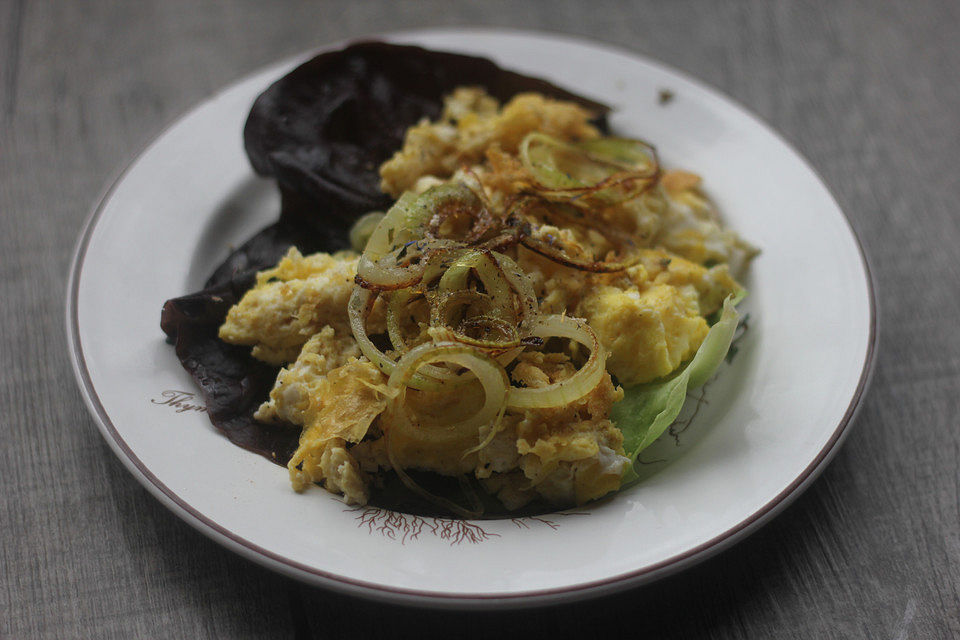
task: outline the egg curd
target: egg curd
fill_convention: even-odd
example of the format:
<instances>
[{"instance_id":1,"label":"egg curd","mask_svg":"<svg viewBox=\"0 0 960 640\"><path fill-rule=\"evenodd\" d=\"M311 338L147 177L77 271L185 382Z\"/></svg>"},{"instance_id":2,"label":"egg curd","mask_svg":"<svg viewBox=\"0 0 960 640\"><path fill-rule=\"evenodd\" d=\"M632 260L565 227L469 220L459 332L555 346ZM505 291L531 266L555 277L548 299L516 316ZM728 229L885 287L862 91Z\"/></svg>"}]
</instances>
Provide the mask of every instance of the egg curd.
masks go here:
<instances>
[{"instance_id":1,"label":"egg curd","mask_svg":"<svg viewBox=\"0 0 960 640\"><path fill-rule=\"evenodd\" d=\"M757 251L721 224L716 210L700 190L700 177L685 171L662 171L651 146L601 135L584 107L534 94L520 94L504 106L476 87L453 91L438 122L422 121L408 130L403 148L380 168L383 191L398 199L394 210L363 217L353 231L354 251L303 256L293 247L275 268L260 273L255 286L231 309L218 334L223 341L252 347L252 356L282 368L270 396L255 415L259 421L291 424L302 428L299 447L287 466L296 491L318 484L352 504L366 504L384 472L395 470L410 488L432 498L405 471L414 469L471 479L512 510L539 498L560 506L578 505L618 490L632 463L621 428L610 419L611 409L629 389L675 376L698 352L726 300L742 289L735 279ZM455 513L475 517L476 510L435 498Z\"/></svg>"}]
</instances>

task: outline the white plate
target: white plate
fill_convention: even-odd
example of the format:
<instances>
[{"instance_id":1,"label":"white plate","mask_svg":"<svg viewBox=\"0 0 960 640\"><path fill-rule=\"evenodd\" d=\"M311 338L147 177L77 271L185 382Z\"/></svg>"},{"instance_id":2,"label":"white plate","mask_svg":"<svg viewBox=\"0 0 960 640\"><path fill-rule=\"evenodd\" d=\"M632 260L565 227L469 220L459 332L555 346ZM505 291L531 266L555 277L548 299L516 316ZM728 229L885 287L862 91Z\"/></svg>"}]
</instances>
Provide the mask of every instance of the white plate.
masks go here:
<instances>
[{"instance_id":1,"label":"white plate","mask_svg":"<svg viewBox=\"0 0 960 640\"><path fill-rule=\"evenodd\" d=\"M271 221L279 209L272 185L254 177L242 150L241 127L256 95L298 61L289 61L265 70L224 90L176 122L126 169L91 216L78 243L68 290L67 323L74 368L88 405L108 443L136 478L171 510L206 535L246 557L295 578L356 595L435 606L472 607L539 604L609 592L652 580L706 558L751 532L797 496L824 467L844 436L868 381L874 347L873 291L861 249L842 212L815 173L790 146L743 108L689 77L633 54L565 37L509 31L445 30L391 35L390 40L488 56L505 67L543 77L614 106L613 129L657 144L665 164L698 171L731 226L763 249L746 282L751 294L744 306L753 319L737 356L708 388L692 429L662 440L645 460L667 457L640 485L599 504L547 517L470 523L418 518L372 509L354 511L320 489L296 495L289 487L286 470L230 444L195 407L194 386L158 327L162 301L195 290L234 245ZM661 88L674 92L666 105L657 100Z\"/></svg>"}]
</instances>

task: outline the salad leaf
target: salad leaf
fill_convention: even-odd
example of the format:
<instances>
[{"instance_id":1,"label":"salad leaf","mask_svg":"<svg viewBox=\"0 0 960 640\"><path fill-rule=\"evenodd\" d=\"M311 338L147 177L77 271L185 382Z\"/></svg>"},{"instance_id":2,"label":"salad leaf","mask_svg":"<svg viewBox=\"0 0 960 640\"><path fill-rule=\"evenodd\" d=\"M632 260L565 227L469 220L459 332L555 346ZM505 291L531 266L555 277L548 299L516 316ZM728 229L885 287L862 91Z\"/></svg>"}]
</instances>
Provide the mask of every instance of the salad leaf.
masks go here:
<instances>
[{"instance_id":1,"label":"salad leaf","mask_svg":"<svg viewBox=\"0 0 960 640\"><path fill-rule=\"evenodd\" d=\"M740 317L735 307L746 293L742 290L726 298L719 320L711 328L695 355L681 371L662 381L626 389L624 399L611 408L611 418L624 435L624 448L627 456L634 463L639 454L661 436L666 429L674 422L684 403L688 390L701 386L710 379L724 358L732 342ZM632 466L625 472L624 483L635 479L636 474Z\"/></svg>"}]
</instances>

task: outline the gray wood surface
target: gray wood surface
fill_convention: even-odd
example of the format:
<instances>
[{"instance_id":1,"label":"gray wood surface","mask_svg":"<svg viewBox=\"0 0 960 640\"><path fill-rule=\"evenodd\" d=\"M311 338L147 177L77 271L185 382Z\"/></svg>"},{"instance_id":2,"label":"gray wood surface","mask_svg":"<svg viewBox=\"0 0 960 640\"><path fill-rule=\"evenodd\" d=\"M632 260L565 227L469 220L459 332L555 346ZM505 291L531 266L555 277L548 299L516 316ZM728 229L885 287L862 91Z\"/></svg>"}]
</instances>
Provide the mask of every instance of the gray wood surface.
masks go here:
<instances>
[{"instance_id":1,"label":"gray wood surface","mask_svg":"<svg viewBox=\"0 0 960 640\"><path fill-rule=\"evenodd\" d=\"M159 0L67 3L1 0L0 5L0 356L2 486L0 502L0 637L16 638L431 637L567 637L746 638L960 638L960 338L960 212L960 2L919 2L526 2L377 1L330 3ZM64 290L71 251L86 215L112 177L141 147L192 104L264 64L331 41L392 29L435 25L497 25L583 34L648 55L699 76L757 112L811 160L850 217L871 259L879 292L880 362L857 424L834 462L803 497L770 524L728 552L656 585L593 602L523 612L480 614L439 613L377 605L305 587L246 562L191 530L141 488L111 453L88 416L68 363L63 321Z\"/></svg>"}]
</instances>

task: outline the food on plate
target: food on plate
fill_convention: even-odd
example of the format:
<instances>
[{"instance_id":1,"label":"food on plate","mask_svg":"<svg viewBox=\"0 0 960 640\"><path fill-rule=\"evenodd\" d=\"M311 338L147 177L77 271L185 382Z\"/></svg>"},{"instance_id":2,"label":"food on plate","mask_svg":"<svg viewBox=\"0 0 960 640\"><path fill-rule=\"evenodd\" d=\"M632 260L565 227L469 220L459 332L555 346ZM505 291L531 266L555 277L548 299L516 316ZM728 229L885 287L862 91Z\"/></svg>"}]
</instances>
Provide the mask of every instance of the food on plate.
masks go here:
<instances>
[{"instance_id":1,"label":"food on plate","mask_svg":"<svg viewBox=\"0 0 960 640\"><path fill-rule=\"evenodd\" d=\"M654 148L646 142L607 135L606 107L545 83L501 70L485 60L380 43L365 43L314 58L271 87L256 102L244 133L247 150L256 171L276 178L283 199L280 221L248 241L215 272L204 291L167 302L161 323L204 392L212 420L234 441L286 464L296 491L318 484L356 505L376 499L396 477L406 489L448 513L479 518L494 498L510 511L535 502L568 507L613 493L633 477L633 462L675 419L688 389L704 383L724 358L738 321L735 305L745 292L736 279L757 251L721 224L695 173L662 168ZM425 472L457 483L460 491L436 490Z\"/></svg>"}]
</instances>

